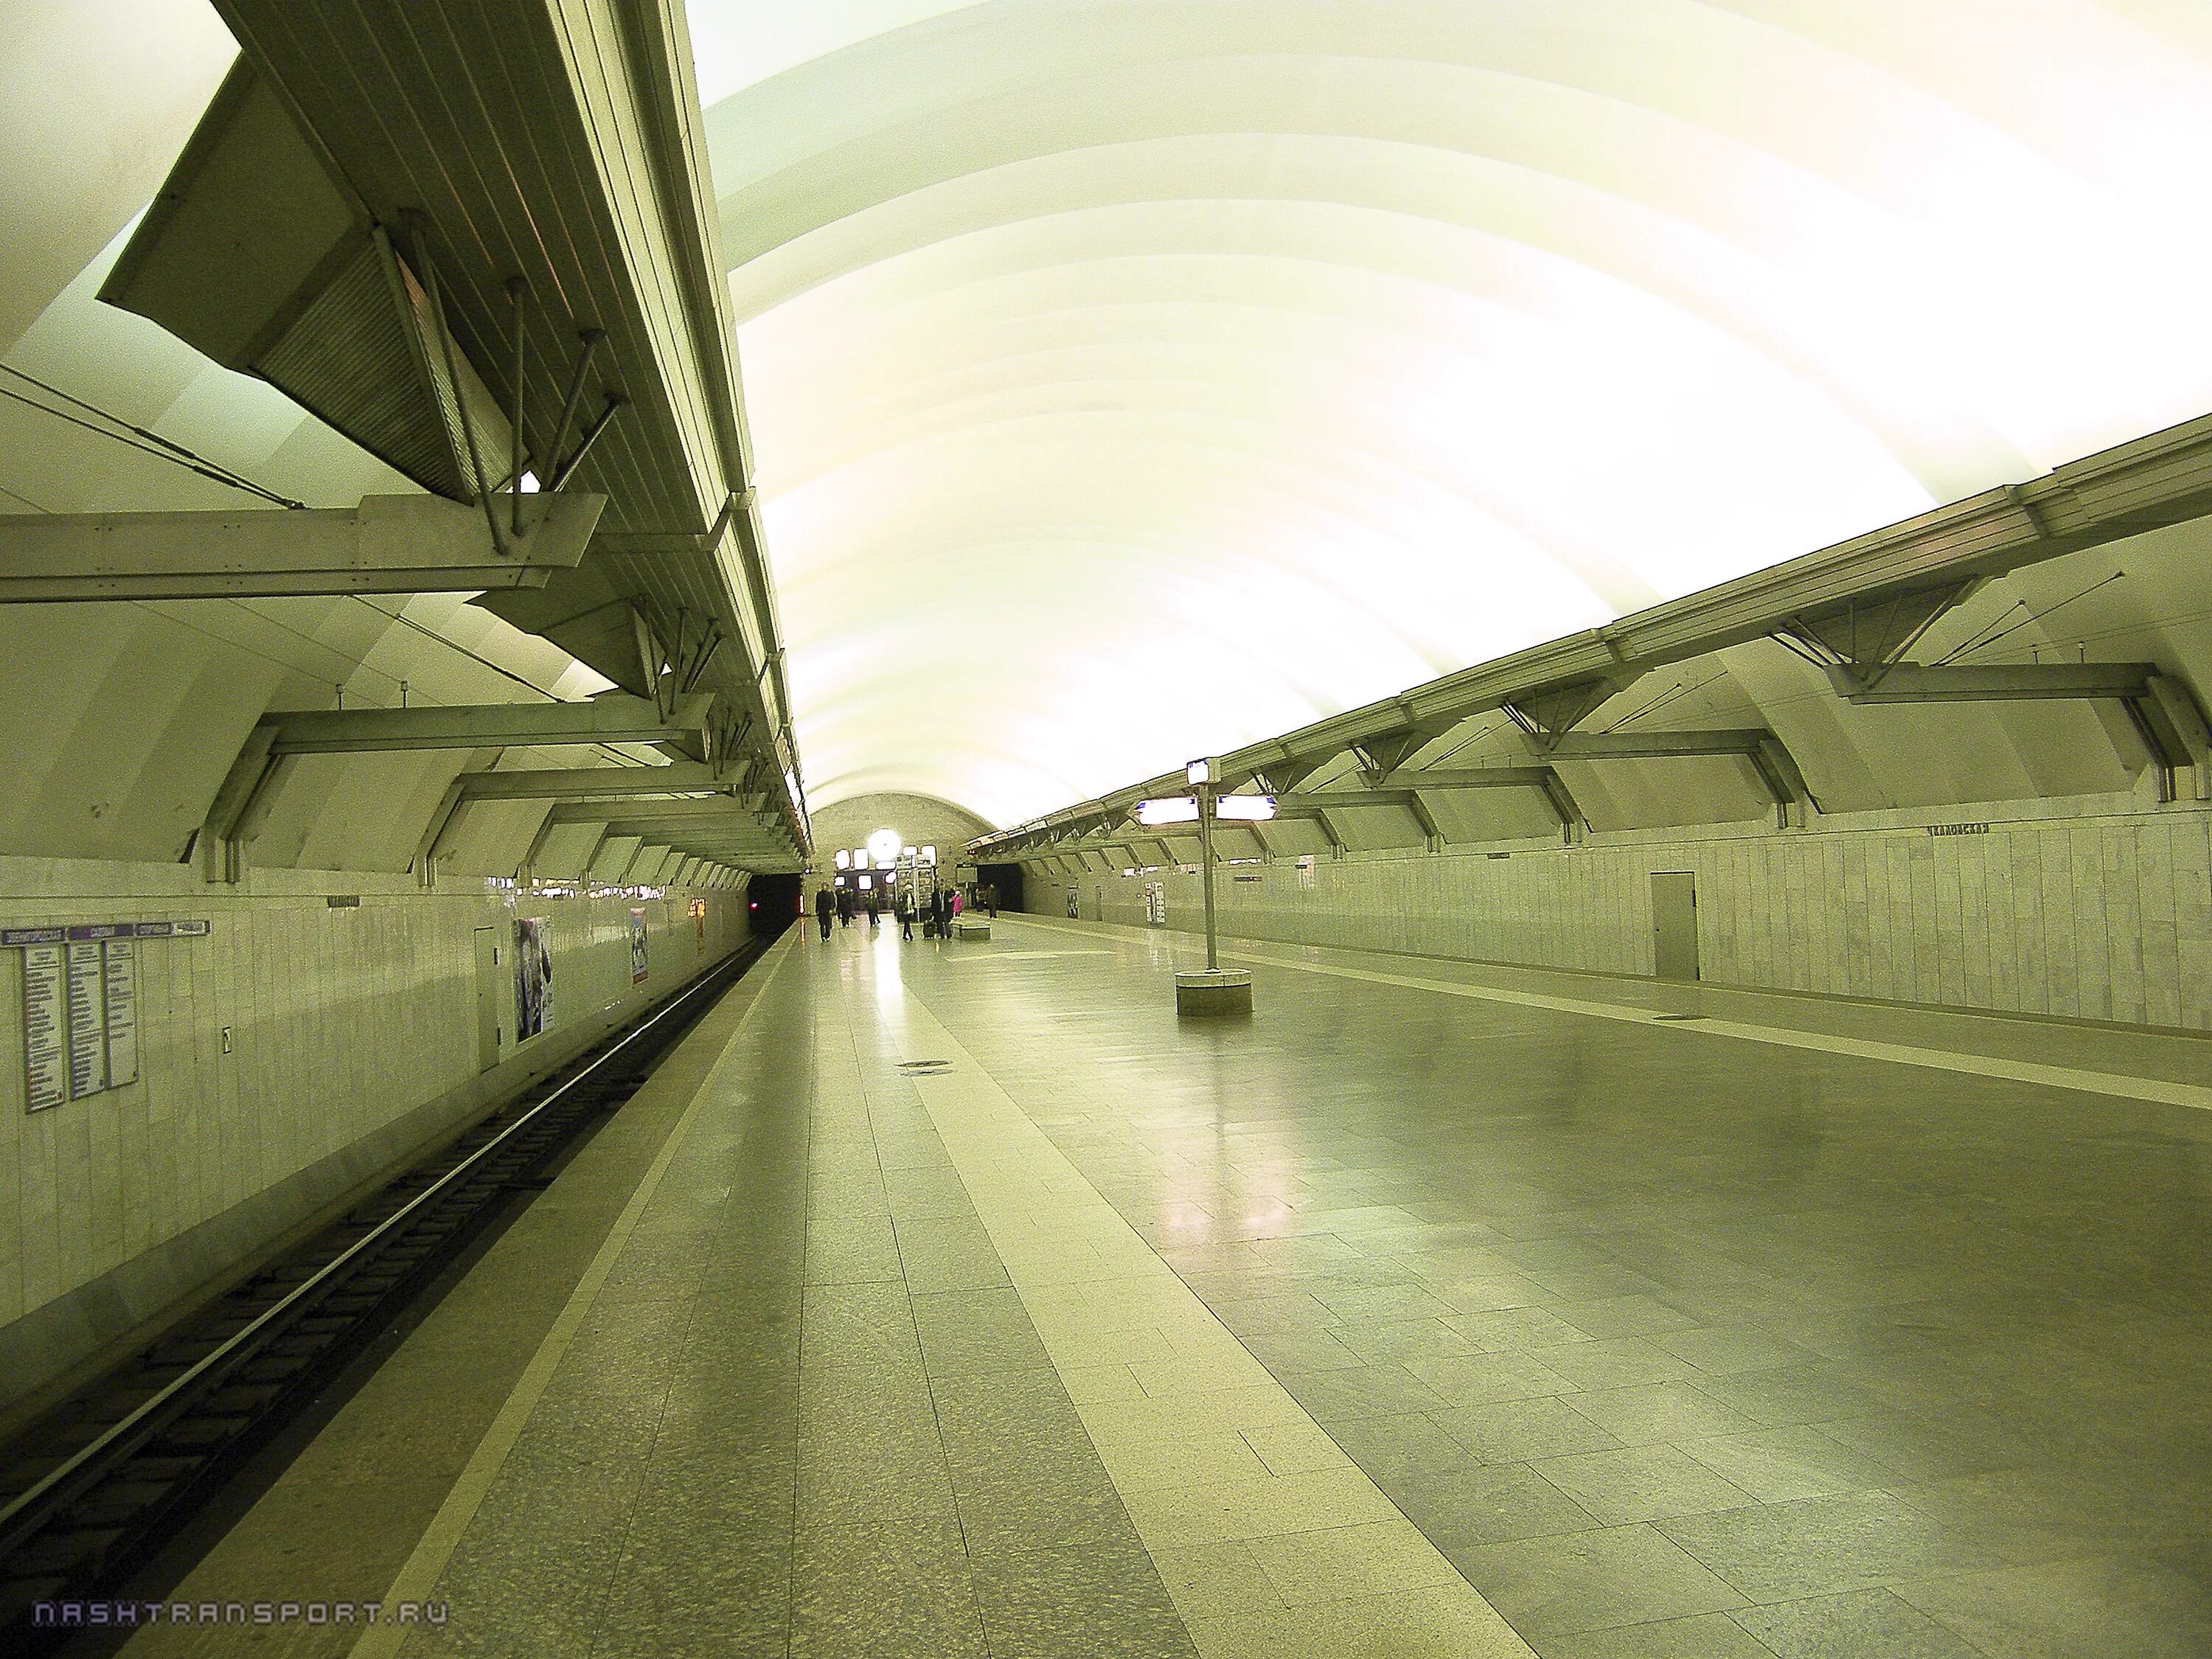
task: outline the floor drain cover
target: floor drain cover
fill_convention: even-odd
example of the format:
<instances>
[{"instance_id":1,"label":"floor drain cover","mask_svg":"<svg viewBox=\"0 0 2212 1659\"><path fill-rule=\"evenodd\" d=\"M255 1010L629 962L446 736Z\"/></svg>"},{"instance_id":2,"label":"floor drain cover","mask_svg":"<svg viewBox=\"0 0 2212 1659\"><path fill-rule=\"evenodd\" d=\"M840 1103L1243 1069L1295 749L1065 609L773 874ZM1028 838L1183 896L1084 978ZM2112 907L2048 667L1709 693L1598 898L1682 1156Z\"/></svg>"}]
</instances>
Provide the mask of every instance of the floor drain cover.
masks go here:
<instances>
[{"instance_id":1,"label":"floor drain cover","mask_svg":"<svg viewBox=\"0 0 2212 1659\"><path fill-rule=\"evenodd\" d=\"M933 1073L951 1069L951 1062L945 1060L923 1060L900 1063L899 1069L908 1073Z\"/></svg>"}]
</instances>

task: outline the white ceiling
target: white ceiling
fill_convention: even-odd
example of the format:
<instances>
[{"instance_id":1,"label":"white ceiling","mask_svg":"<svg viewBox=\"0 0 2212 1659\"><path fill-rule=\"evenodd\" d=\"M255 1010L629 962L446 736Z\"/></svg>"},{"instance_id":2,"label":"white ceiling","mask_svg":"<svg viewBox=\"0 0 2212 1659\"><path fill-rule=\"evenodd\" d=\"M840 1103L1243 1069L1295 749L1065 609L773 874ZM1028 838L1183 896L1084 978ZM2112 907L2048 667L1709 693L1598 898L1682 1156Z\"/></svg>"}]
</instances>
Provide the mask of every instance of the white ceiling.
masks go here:
<instances>
[{"instance_id":1,"label":"white ceiling","mask_svg":"<svg viewBox=\"0 0 2212 1659\"><path fill-rule=\"evenodd\" d=\"M817 805L881 789L930 793L1007 823L1770 562L2212 408L2212 8L2195 0L692 0L693 28L806 775Z\"/></svg>"}]
</instances>

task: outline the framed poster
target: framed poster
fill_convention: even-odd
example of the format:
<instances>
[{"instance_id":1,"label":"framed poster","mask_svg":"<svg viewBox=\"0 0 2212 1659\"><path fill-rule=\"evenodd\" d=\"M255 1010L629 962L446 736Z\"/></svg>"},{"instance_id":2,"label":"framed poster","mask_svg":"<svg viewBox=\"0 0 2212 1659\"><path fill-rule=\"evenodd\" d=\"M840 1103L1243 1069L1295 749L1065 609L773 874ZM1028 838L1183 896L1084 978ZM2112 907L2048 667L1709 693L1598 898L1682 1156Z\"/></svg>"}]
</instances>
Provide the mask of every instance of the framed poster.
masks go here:
<instances>
[{"instance_id":1,"label":"framed poster","mask_svg":"<svg viewBox=\"0 0 2212 1659\"><path fill-rule=\"evenodd\" d=\"M551 987L553 976L547 936L550 930L544 919L519 918L514 921L515 997L516 1036L519 1042L547 1030L551 1022Z\"/></svg>"},{"instance_id":2,"label":"framed poster","mask_svg":"<svg viewBox=\"0 0 2212 1659\"><path fill-rule=\"evenodd\" d=\"M629 914L629 933L633 985L643 983L648 976L648 937L646 910L633 908Z\"/></svg>"}]
</instances>

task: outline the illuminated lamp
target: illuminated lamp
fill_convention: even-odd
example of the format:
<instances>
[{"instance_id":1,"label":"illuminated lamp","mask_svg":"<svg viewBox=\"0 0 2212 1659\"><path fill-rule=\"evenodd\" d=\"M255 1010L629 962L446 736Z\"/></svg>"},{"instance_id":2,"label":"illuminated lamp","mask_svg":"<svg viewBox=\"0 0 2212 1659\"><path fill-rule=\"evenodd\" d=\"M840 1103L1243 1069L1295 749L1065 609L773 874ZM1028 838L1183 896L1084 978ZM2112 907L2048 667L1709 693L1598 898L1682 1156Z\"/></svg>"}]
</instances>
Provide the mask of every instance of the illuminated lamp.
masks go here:
<instances>
[{"instance_id":1,"label":"illuminated lamp","mask_svg":"<svg viewBox=\"0 0 2212 1659\"><path fill-rule=\"evenodd\" d=\"M1272 820L1276 815L1275 798L1270 795L1245 796L1224 795L1216 799L1216 814L1224 821L1264 822Z\"/></svg>"},{"instance_id":2,"label":"illuminated lamp","mask_svg":"<svg viewBox=\"0 0 2212 1659\"><path fill-rule=\"evenodd\" d=\"M1198 804L1194 797L1184 796L1142 800L1138 803L1137 817L1139 823L1147 828L1197 822L1199 816Z\"/></svg>"}]
</instances>

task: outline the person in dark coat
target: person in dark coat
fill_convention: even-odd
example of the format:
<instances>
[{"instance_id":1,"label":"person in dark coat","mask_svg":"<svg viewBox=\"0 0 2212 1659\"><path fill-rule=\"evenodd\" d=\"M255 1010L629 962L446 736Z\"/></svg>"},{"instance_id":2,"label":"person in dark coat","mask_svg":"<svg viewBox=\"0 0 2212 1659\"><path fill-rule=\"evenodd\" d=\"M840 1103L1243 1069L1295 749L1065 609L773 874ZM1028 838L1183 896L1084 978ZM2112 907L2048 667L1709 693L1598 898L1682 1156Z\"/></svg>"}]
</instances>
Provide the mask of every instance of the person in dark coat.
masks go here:
<instances>
[{"instance_id":1,"label":"person in dark coat","mask_svg":"<svg viewBox=\"0 0 2212 1659\"><path fill-rule=\"evenodd\" d=\"M830 937L831 917L836 903L829 887L818 888L815 899L815 909L822 939L825 940Z\"/></svg>"},{"instance_id":2,"label":"person in dark coat","mask_svg":"<svg viewBox=\"0 0 2212 1659\"><path fill-rule=\"evenodd\" d=\"M941 940L949 936L950 911L945 890L939 888L933 890L931 900L932 916L937 937Z\"/></svg>"},{"instance_id":3,"label":"person in dark coat","mask_svg":"<svg viewBox=\"0 0 2212 1659\"><path fill-rule=\"evenodd\" d=\"M872 890L863 902L868 922L869 930L872 934L876 931L878 922L880 904L878 896Z\"/></svg>"},{"instance_id":4,"label":"person in dark coat","mask_svg":"<svg viewBox=\"0 0 2212 1659\"><path fill-rule=\"evenodd\" d=\"M836 902L836 913L841 927L848 927L853 921L854 913L854 900L851 890L841 888L837 891Z\"/></svg>"}]
</instances>

